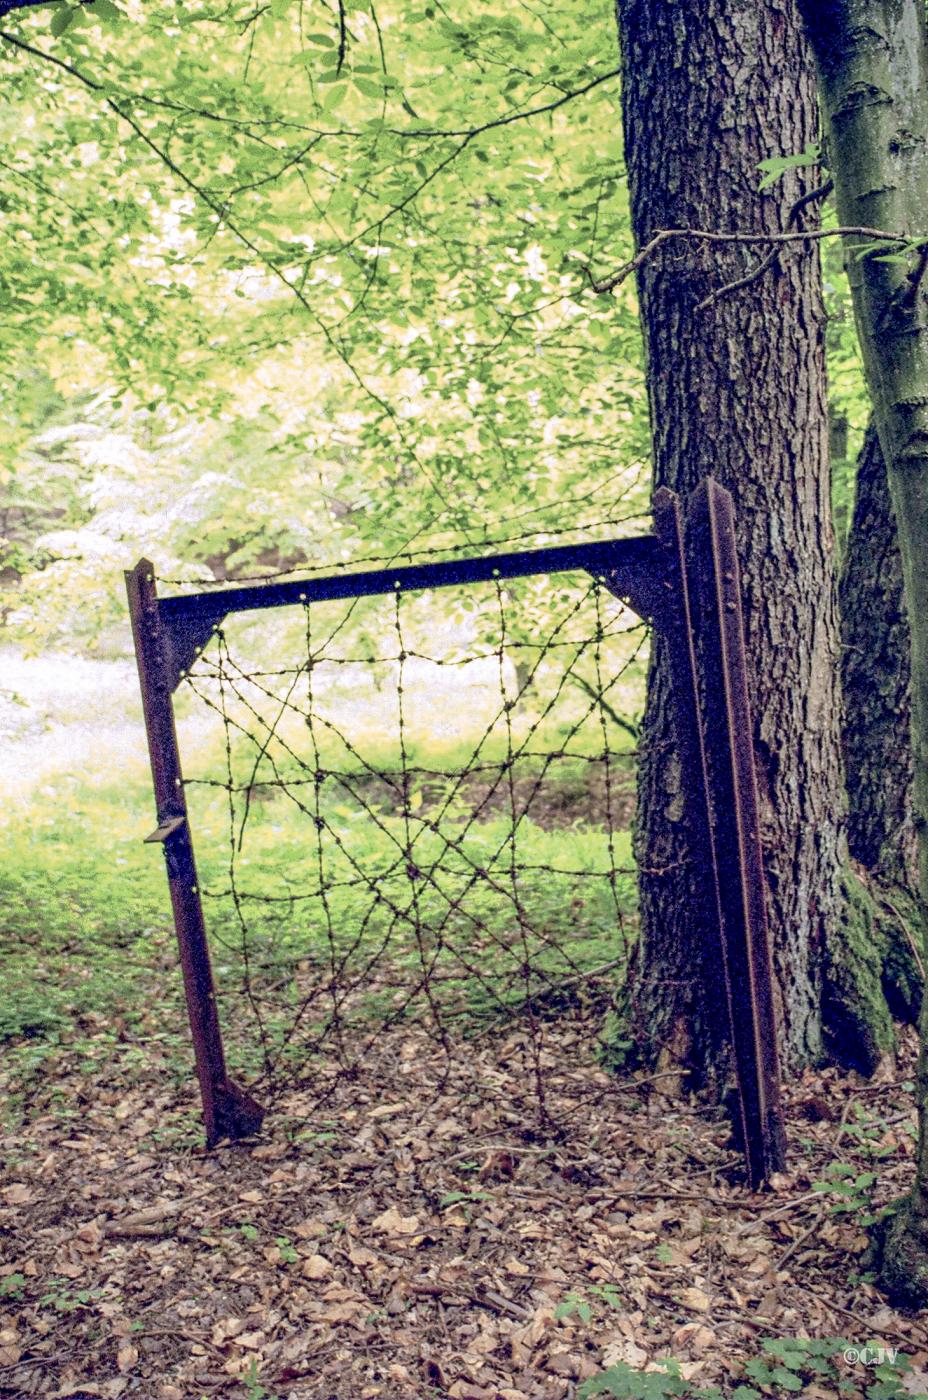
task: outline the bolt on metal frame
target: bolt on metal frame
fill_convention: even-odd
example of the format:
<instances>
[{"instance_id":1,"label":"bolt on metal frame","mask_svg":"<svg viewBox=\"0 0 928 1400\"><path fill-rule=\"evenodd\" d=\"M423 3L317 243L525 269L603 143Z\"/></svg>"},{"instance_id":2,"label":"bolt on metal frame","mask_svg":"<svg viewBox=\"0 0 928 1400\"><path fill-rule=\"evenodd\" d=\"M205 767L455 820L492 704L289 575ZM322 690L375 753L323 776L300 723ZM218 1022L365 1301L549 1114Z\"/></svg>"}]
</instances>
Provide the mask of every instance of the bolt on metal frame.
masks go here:
<instances>
[{"instance_id":1,"label":"bolt on metal frame","mask_svg":"<svg viewBox=\"0 0 928 1400\"><path fill-rule=\"evenodd\" d=\"M183 782L172 695L224 617L235 612L583 569L664 634L668 644L681 761L687 776L687 818L709 926L714 929L723 969L738 1093L739 1131L753 1188L784 1167L785 1152L763 870L732 499L711 477L688 497L685 518L678 496L662 487L654 498L654 534L634 538L557 547L158 598L153 566L145 559L125 575L159 825L146 840L163 844L208 1144L254 1135L264 1118L261 1106L228 1077Z\"/></svg>"}]
</instances>

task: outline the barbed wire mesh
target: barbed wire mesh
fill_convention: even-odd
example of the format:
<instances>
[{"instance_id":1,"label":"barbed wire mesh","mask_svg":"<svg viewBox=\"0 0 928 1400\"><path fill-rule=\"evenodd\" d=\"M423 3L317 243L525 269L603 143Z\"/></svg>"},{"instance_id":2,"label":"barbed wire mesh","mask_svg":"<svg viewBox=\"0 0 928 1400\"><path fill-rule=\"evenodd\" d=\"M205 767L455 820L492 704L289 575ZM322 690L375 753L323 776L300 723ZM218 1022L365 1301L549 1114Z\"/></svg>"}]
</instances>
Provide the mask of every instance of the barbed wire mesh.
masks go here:
<instances>
[{"instance_id":1,"label":"barbed wire mesh","mask_svg":"<svg viewBox=\"0 0 928 1400\"><path fill-rule=\"evenodd\" d=\"M301 560L282 568L266 568L256 574L238 571L225 577L202 577L202 566L193 576L173 577L159 573L159 581L181 590L211 588L220 590L232 580L237 584L272 581L297 576L312 576L320 573L353 572L360 567L401 564L441 559L460 553L463 546L484 549L520 544L538 547L573 535L589 540L605 532L605 537L613 537L620 527L648 522L651 512L641 509L618 515L611 514L587 519L581 513L566 527L547 521L542 517L557 510L562 517L565 506L579 503L559 502L532 508L497 522L497 529L489 532L485 527L469 532L448 527L441 532L449 536L443 543L431 536L431 543L417 543L418 534L398 544L391 552L362 555L346 546L346 557L321 560ZM504 525L524 521L529 517L537 517L531 527L501 535L497 531Z\"/></svg>"},{"instance_id":2,"label":"barbed wire mesh","mask_svg":"<svg viewBox=\"0 0 928 1400\"><path fill-rule=\"evenodd\" d=\"M469 585L433 592L304 604L275 615L227 617L186 677L181 723L196 725L196 743L185 743L187 788L230 1066L268 1097L299 1086L321 1100L340 1076L362 1073L386 1027L409 1021L424 1029L448 1063L482 1030L517 1016L536 1107L545 1114L544 1033L552 1017L587 1009L593 1034L626 960L634 920L634 875L628 831L633 804L636 712L641 702L648 631L597 579L564 574L528 582Z\"/></svg>"}]
</instances>

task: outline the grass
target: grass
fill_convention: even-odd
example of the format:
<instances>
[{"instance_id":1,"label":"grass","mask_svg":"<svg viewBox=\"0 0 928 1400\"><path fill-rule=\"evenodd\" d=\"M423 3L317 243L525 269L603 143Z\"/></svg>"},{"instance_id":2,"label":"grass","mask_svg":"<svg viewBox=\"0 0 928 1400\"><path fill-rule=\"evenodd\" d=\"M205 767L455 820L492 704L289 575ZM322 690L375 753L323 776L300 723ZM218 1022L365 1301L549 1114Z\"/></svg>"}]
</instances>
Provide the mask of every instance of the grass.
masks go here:
<instances>
[{"instance_id":1,"label":"grass","mask_svg":"<svg viewBox=\"0 0 928 1400\"><path fill-rule=\"evenodd\" d=\"M444 646L444 663L416 654L416 605L407 603L404 665L392 656L401 644L385 623L378 635L331 626L332 646L306 673L304 624L281 633L230 619L227 643L247 664L214 647L176 699L199 874L231 1069L248 1077L276 1060L291 1074L330 1033L402 1017L441 1014L463 1035L527 1006L548 1015L582 994L588 976L607 964L618 977L633 924L634 892L626 818L631 777L628 731L593 710L583 685L563 683L583 652L588 686L598 673L588 644L578 637L532 666L517 705L515 664L469 638L479 657L456 659L469 635L458 619L439 646L432 609L424 608L422 651ZM41 779L24 789L8 765L9 802L0 832L0 948L7 994L0 1005L0 1038L20 1108L29 1101L29 1085L60 1055L84 1055L90 1064L156 1056L172 1075L189 1076L190 1049L163 860L142 838L156 824L135 694L125 674L108 691L102 669L74 697L63 683L48 696ZM622 709L641 686L640 636L616 634L595 655L615 681L608 702ZM607 776L601 761L605 722L614 759Z\"/></svg>"},{"instance_id":2,"label":"grass","mask_svg":"<svg viewBox=\"0 0 928 1400\"><path fill-rule=\"evenodd\" d=\"M448 801L453 779L420 778L408 792L414 873L407 859L406 817L397 809L396 792L370 773L396 756L369 744L364 761L341 754L349 785L327 778L323 790L325 899L300 897L319 884L319 836L303 793L303 810L278 788L235 793L235 825L230 826L229 794L223 787L191 787L191 814L231 1066L246 1075L261 1068L256 1019L261 1020L265 1047L295 1071L309 1043L331 1029L332 1005L313 991L334 972L351 987L337 1011L343 1022L358 1025L423 1010L403 1003L426 965L438 1000L463 1034L525 1003L527 993L544 1013L557 1009L559 985L568 1001L589 972L624 956L624 934L634 913L634 880L621 872L614 884L589 872L631 866L628 832L616 830L611 848L602 827L581 821L592 765L578 753L551 766L539 795L516 829L516 885L511 874L511 817L507 785L490 794L474 823L466 815L485 798L491 782ZM140 769L120 782L72 775L44 788L27 813L9 821L0 835L0 945L6 994L0 1006L0 1034L14 1091L13 1114L23 1111L36 1076L53 1073L56 1055L85 1055L88 1065L157 1056L178 1079L188 1075L190 1057L163 862L141 839L154 824L149 779ZM431 750L420 743L414 759L424 769L452 768L466 756L462 745L441 737ZM532 759L517 771L517 810L538 781L544 761ZM220 736L199 751L201 772L224 777ZM254 767L236 754L233 773L243 789ZM238 903L227 896L232 845ZM312 1004L293 1037L293 1022L307 996ZM339 760L334 742L325 761Z\"/></svg>"}]
</instances>

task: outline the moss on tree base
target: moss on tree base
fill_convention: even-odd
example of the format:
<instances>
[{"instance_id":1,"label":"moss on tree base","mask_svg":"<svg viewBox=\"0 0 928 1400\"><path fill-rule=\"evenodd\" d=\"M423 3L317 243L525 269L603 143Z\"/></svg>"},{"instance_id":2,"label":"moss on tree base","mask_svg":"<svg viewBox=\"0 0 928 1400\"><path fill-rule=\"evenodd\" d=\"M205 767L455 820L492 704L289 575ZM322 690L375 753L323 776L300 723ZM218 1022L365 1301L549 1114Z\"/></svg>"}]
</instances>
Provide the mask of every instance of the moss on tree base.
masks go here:
<instances>
[{"instance_id":1,"label":"moss on tree base","mask_svg":"<svg viewBox=\"0 0 928 1400\"><path fill-rule=\"evenodd\" d=\"M825 946L822 973L822 1031L824 1047L829 1060L869 1077L896 1044L893 1020L917 1024L922 994L922 977L913 948L913 929L920 926L915 896L899 884L882 885L871 876L848 867L843 873L842 915ZM699 1047L710 1040L705 1028L669 1019L659 1005L641 1005L639 949L632 951L625 982L617 989L614 1006L603 1027L600 1042L600 1060L609 1071L622 1075L641 1070L667 1070L677 1067L689 1075L688 1086L709 1090L713 1082L720 1093L730 1067L725 1048L726 1034L713 1033L710 1052Z\"/></svg>"},{"instance_id":2,"label":"moss on tree base","mask_svg":"<svg viewBox=\"0 0 928 1400\"><path fill-rule=\"evenodd\" d=\"M847 869L843 878L844 900L841 921L826 943L823 972L822 1006L824 1043L832 1060L869 1077L885 1054L895 1049L893 1018L916 1022L921 996L921 980L901 909L911 897L894 889L892 901L870 881Z\"/></svg>"},{"instance_id":3,"label":"moss on tree base","mask_svg":"<svg viewBox=\"0 0 928 1400\"><path fill-rule=\"evenodd\" d=\"M921 1310L928 1307L928 1216L923 1202L914 1193L900 1199L889 1214L873 1227L871 1248L867 1262L877 1270L877 1283L892 1305L912 1310Z\"/></svg>"}]
</instances>

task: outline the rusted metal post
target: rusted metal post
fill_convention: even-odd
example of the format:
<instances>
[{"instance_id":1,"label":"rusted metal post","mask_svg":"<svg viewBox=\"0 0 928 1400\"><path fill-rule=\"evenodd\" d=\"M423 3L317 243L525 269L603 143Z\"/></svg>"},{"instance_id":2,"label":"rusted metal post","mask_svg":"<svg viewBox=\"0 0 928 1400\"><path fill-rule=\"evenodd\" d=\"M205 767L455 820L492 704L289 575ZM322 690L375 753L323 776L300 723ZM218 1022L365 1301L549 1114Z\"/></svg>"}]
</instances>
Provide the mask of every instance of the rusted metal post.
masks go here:
<instances>
[{"instance_id":1,"label":"rusted metal post","mask_svg":"<svg viewBox=\"0 0 928 1400\"><path fill-rule=\"evenodd\" d=\"M161 624L153 567L146 559L125 575L157 811L158 828L145 840L163 845L179 950L208 1148L225 1138L236 1139L255 1133L263 1120L263 1109L227 1077L212 973L183 784L173 708L170 662Z\"/></svg>"},{"instance_id":2,"label":"rusted metal post","mask_svg":"<svg viewBox=\"0 0 928 1400\"><path fill-rule=\"evenodd\" d=\"M684 526L680 498L666 488L658 488L653 503L655 532L664 552L663 596L653 619L666 644L673 702L676 713L675 733L685 799L686 830L694 873L701 894L697 906L691 910L690 933L704 951L706 969L720 967L721 978L705 977L706 1014L731 1033L731 1000L722 930L721 894L716 856L707 762L700 713L698 666L685 551ZM738 1142L745 1143L750 1136L743 1098L739 1091L733 1105L738 1115L734 1128Z\"/></svg>"},{"instance_id":3,"label":"rusted metal post","mask_svg":"<svg viewBox=\"0 0 928 1400\"><path fill-rule=\"evenodd\" d=\"M786 1146L781 1104L763 862L759 831L757 791L732 496L710 478L701 484L687 501L684 547L686 560L687 600L693 634L703 761L705 766L712 854L718 897L719 928L730 1013L733 1049L742 1109L744 1144L751 1182L756 1185L784 1167Z\"/></svg>"},{"instance_id":4,"label":"rusted metal post","mask_svg":"<svg viewBox=\"0 0 928 1400\"><path fill-rule=\"evenodd\" d=\"M655 626L666 642L676 716L675 732L686 788L688 837L701 889L702 907L694 912L693 936L711 939L710 956L717 954L721 971L717 1012L728 1019L738 1088L736 1131L746 1158L750 1183L755 1188L785 1165L785 1140L779 1098L779 1078L766 920L764 876L758 834L755 774L731 496L711 480L690 497L686 527L678 495L663 487L656 492L653 505L655 538L659 548L650 568L628 576L615 569L604 575L609 589Z\"/></svg>"}]
</instances>

